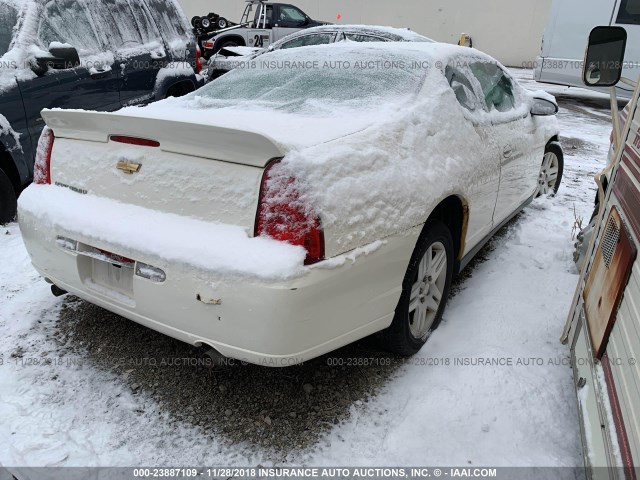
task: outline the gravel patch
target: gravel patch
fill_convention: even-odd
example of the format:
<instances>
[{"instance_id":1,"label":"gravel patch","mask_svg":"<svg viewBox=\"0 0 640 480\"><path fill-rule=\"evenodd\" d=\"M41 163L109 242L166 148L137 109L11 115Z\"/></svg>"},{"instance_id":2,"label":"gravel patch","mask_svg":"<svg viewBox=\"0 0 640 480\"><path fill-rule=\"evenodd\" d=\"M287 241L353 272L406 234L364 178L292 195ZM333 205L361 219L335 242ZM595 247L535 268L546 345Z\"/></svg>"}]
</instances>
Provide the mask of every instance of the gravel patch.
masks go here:
<instances>
[{"instance_id":1,"label":"gravel patch","mask_svg":"<svg viewBox=\"0 0 640 480\"><path fill-rule=\"evenodd\" d=\"M397 372L404 363L403 359L380 350L374 337L367 339L299 366L277 369L251 365L215 366L208 357L203 357L204 351L163 335L69 295L64 303L56 326L61 343L85 360L91 367L116 374L134 393L150 395L177 422L185 422L201 428L203 432L229 445L240 444L269 451L277 458L285 459L289 454L315 444L328 430L348 417L352 406L367 403ZM366 361L375 365L357 365ZM334 366L336 360L346 365Z\"/></svg>"}]
</instances>

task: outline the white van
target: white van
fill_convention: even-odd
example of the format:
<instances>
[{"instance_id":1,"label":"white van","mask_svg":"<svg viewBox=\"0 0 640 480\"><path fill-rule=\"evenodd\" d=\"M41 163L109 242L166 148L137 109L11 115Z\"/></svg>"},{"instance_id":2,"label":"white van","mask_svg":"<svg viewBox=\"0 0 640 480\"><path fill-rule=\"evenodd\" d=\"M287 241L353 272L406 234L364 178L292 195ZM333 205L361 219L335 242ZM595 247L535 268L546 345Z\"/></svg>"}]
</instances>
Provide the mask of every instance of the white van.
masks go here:
<instances>
[{"instance_id":1,"label":"white van","mask_svg":"<svg viewBox=\"0 0 640 480\"><path fill-rule=\"evenodd\" d=\"M535 81L584 88L581 78L581 73L585 50L585 41L594 27L600 25L621 26L627 31L628 39L625 61L624 77L636 79L640 73L640 0L553 0L552 8L542 43L541 52L535 64ZM629 99L633 92L633 88L621 82L617 87L617 93L620 98ZM608 89L602 88L594 89L608 93Z\"/></svg>"},{"instance_id":2,"label":"white van","mask_svg":"<svg viewBox=\"0 0 640 480\"><path fill-rule=\"evenodd\" d=\"M638 106L640 84L625 78L625 85L637 84L625 113L619 121L616 97L612 94L613 142L615 153L606 169L597 175L599 206L594 228L562 340L571 347L571 355L586 465L589 479L634 479L640 478L640 260L637 255L640 248L640 110ZM626 41L633 48L635 40L628 39L623 27L596 27L591 33L583 77L587 86L612 87L620 82Z\"/></svg>"}]
</instances>

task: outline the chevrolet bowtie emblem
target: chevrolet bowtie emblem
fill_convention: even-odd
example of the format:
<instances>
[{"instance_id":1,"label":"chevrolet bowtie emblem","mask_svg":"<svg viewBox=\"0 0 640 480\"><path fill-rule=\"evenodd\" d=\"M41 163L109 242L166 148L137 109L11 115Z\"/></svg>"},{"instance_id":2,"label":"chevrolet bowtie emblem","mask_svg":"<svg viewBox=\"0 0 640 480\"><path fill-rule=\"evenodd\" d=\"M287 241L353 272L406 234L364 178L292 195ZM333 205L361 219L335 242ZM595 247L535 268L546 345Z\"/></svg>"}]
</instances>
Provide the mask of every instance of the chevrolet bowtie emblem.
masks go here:
<instances>
[{"instance_id":1,"label":"chevrolet bowtie emblem","mask_svg":"<svg viewBox=\"0 0 640 480\"><path fill-rule=\"evenodd\" d=\"M127 160L122 160L117 163L117 168L127 174L131 174L136 173L140 171L142 165L138 163L131 162Z\"/></svg>"}]
</instances>

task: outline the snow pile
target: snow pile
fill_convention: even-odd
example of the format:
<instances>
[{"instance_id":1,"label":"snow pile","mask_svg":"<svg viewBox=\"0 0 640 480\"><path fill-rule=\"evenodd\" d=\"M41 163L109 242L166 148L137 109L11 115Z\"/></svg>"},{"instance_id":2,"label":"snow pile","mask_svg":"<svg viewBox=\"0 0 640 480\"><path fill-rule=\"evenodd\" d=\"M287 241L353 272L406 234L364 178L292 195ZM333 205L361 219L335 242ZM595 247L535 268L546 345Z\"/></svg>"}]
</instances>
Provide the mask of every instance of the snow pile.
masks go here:
<instances>
[{"instance_id":1,"label":"snow pile","mask_svg":"<svg viewBox=\"0 0 640 480\"><path fill-rule=\"evenodd\" d=\"M249 238L243 228L236 226L210 223L172 214L159 212L128 204L126 208L116 201L89 195L82 196L65 188L54 186L32 185L19 197L19 215L25 220L36 219L43 229L50 228L62 235L66 232L74 238L92 245L113 249L119 254L154 265L177 264L187 269L192 267L205 272L214 271L221 276L261 280L286 280L303 274L306 269L302 266L306 253L303 248L261 237Z\"/></svg>"}]
</instances>

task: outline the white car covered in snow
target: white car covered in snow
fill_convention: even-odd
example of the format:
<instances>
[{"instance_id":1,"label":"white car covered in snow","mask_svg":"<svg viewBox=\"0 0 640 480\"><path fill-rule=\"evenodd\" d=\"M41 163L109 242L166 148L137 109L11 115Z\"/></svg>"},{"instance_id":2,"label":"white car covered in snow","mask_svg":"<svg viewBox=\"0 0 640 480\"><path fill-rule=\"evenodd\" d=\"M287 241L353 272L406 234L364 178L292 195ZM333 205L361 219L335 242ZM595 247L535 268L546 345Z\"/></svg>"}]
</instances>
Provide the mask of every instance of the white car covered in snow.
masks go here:
<instances>
[{"instance_id":1,"label":"white car covered in snow","mask_svg":"<svg viewBox=\"0 0 640 480\"><path fill-rule=\"evenodd\" d=\"M142 108L129 108L116 113L52 110L42 112L48 126L40 140L35 181L19 198L19 223L35 268L54 286L54 293L69 292L146 326L196 346L209 345L225 356L265 365L284 366L310 359L379 331L387 349L406 355L419 351L441 319L453 275L460 271L492 235L537 195L559 188L563 158L559 144L554 97L526 92L495 60L473 49L433 43L346 43L272 52L259 58L251 69L237 69L195 93Z\"/></svg>"},{"instance_id":2,"label":"white car covered in snow","mask_svg":"<svg viewBox=\"0 0 640 480\"><path fill-rule=\"evenodd\" d=\"M380 26L362 25L324 25L303 30L289 35L274 43L267 48L235 47L222 48L208 61L207 80L211 81L236 68L243 68L258 57L266 53L282 49L297 48L343 42L433 42L433 40L407 29Z\"/></svg>"}]
</instances>

